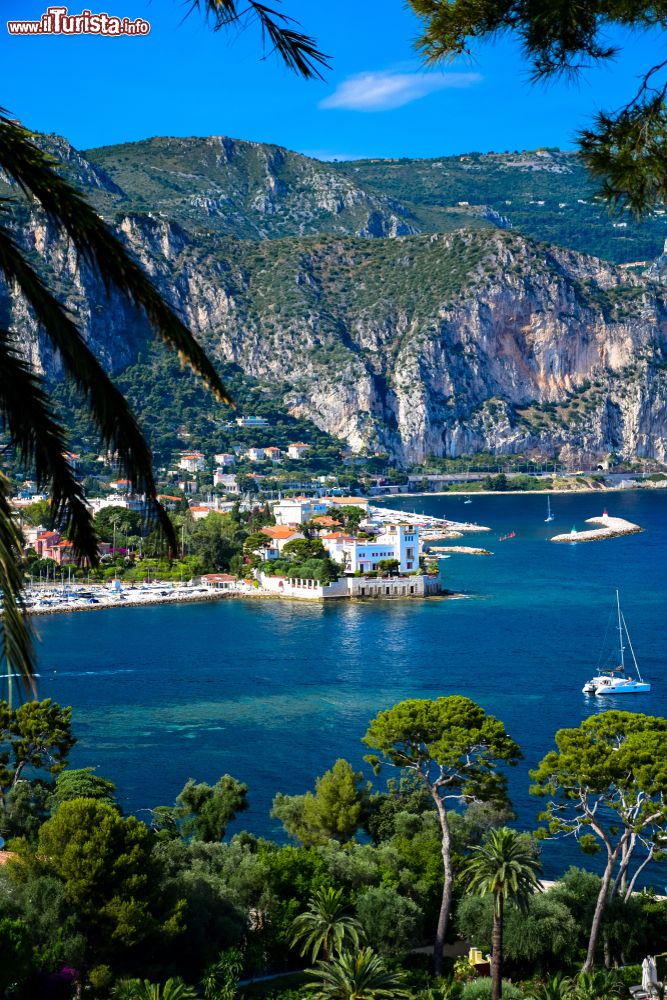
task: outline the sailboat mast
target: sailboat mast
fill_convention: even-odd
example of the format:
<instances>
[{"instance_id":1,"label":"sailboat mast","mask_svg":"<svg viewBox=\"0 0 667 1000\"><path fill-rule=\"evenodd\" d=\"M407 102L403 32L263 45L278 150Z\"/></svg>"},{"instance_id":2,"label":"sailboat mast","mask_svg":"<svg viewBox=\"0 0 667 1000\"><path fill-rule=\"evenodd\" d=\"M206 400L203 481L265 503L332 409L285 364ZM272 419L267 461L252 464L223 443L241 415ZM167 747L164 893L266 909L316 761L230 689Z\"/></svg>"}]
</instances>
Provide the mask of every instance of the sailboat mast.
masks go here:
<instances>
[{"instance_id":1,"label":"sailboat mast","mask_svg":"<svg viewBox=\"0 0 667 1000\"><path fill-rule=\"evenodd\" d=\"M635 669L638 677L641 682L642 680L634 650L625 619L623 614L622 619L628 644L630 649Z\"/></svg>"},{"instance_id":2,"label":"sailboat mast","mask_svg":"<svg viewBox=\"0 0 667 1000\"><path fill-rule=\"evenodd\" d=\"M622 618L621 616L619 590L616 590L617 603L618 623L620 654L621 663L620 664L622 670L624 670L624 644L623 637Z\"/></svg>"}]
</instances>

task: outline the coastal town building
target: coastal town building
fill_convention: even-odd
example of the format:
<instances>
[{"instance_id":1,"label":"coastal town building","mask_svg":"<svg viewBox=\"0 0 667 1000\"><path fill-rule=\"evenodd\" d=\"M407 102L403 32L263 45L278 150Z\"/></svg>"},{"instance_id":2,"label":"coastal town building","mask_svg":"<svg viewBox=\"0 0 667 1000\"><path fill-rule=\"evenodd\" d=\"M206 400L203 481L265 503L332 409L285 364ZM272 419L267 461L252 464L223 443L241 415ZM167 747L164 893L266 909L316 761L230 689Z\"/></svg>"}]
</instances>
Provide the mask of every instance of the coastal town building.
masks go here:
<instances>
[{"instance_id":1,"label":"coastal town building","mask_svg":"<svg viewBox=\"0 0 667 1000\"><path fill-rule=\"evenodd\" d=\"M299 539L303 539L304 535L293 527L286 525L276 525L272 526L267 526L261 529L261 533L265 535L270 539L270 546L259 551L260 556L265 560L279 558L285 545L289 542Z\"/></svg>"},{"instance_id":2,"label":"coastal town building","mask_svg":"<svg viewBox=\"0 0 667 1000\"><path fill-rule=\"evenodd\" d=\"M282 453L279 447L273 446L268 447L264 448L264 458L273 462L277 462L281 461L282 457Z\"/></svg>"},{"instance_id":3,"label":"coastal town building","mask_svg":"<svg viewBox=\"0 0 667 1000\"><path fill-rule=\"evenodd\" d=\"M329 500L301 497L285 498L274 505L272 511L277 523L283 525L287 524L300 525L310 521L314 516L326 514L329 507Z\"/></svg>"},{"instance_id":4,"label":"coastal town building","mask_svg":"<svg viewBox=\"0 0 667 1000\"><path fill-rule=\"evenodd\" d=\"M223 469L236 465L236 456L231 453L218 453L214 455L214 461L217 468Z\"/></svg>"},{"instance_id":5,"label":"coastal town building","mask_svg":"<svg viewBox=\"0 0 667 1000\"><path fill-rule=\"evenodd\" d=\"M245 457L250 461L255 462L259 461L263 461L265 457L265 449L260 447L250 447L245 453Z\"/></svg>"},{"instance_id":6,"label":"coastal town building","mask_svg":"<svg viewBox=\"0 0 667 1000\"><path fill-rule=\"evenodd\" d=\"M204 454L199 452L188 452L182 454L178 463L178 467L183 470L193 473L206 470L206 460Z\"/></svg>"},{"instance_id":7,"label":"coastal town building","mask_svg":"<svg viewBox=\"0 0 667 1000\"><path fill-rule=\"evenodd\" d=\"M289 458L296 459L301 459L310 446L305 443L297 442L289 445L287 449L287 454Z\"/></svg>"},{"instance_id":8,"label":"coastal town building","mask_svg":"<svg viewBox=\"0 0 667 1000\"><path fill-rule=\"evenodd\" d=\"M248 416L236 418L236 424L242 428L264 428L270 426L268 419L260 416Z\"/></svg>"},{"instance_id":9,"label":"coastal town building","mask_svg":"<svg viewBox=\"0 0 667 1000\"><path fill-rule=\"evenodd\" d=\"M201 583L208 589L218 591L233 590L237 589L237 581L235 576L223 573L214 573L201 576Z\"/></svg>"},{"instance_id":10,"label":"coastal town building","mask_svg":"<svg viewBox=\"0 0 667 1000\"><path fill-rule=\"evenodd\" d=\"M419 566L419 528L413 525L403 524L388 524L373 540L361 540L341 532L335 532L321 536L322 543L332 559L342 565L346 573L363 573L377 570L380 563L395 560L398 564L398 572L403 573L414 572Z\"/></svg>"},{"instance_id":11,"label":"coastal town building","mask_svg":"<svg viewBox=\"0 0 667 1000\"><path fill-rule=\"evenodd\" d=\"M227 493L239 493L240 489L235 475L227 473L222 469L216 469L213 476L213 482L214 486L220 486L224 488Z\"/></svg>"},{"instance_id":12,"label":"coastal town building","mask_svg":"<svg viewBox=\"0 0 667 1000\"><path fill-rule=\"evenodd\" d=\"M436 595L442 593L442 582L439 576L416 575L407 577L403 576L388 578L374 578L346 576L326 585L311 579L289 579L261 574L260 579L261 589L278 597L307 600L319 600L352 598L363 599L401 599Z\"/></svg>"}]
</instances>

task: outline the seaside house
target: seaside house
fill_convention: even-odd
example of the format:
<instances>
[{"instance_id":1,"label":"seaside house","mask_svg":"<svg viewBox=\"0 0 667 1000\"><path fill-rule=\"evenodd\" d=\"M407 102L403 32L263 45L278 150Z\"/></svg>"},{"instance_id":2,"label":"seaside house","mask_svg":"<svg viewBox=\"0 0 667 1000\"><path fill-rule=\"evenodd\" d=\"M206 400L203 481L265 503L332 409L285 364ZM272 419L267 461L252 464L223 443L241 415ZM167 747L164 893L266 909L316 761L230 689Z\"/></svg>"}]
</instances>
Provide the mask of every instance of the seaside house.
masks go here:
<instances>
[{"instance_id":1,"label":"seaside house","mask_svg":"<svg viewBox=\"0 0 667 1000\"><path fill-rule=\"evenodd\" d=\"M322 543L332 559L343 564L347 573L363 573L377 570L380 561L397 560L399 573L415 572L419 567L419 527L407 524L387 524L381 533L371 540L361 540L347 535L341 532L336 532L321 536Z\"/></svg>"},{"instance_id":2,"label":"seaside house","mask_svg":"<svg viewBox=\"0 0 667 1000\"><path fill-rule=\"evenodd\" d=\"M214 460L217 468L222 469L236 465L236 456L231 453L218 453L214 455Z\"/></svg>"},{"instance_id":3,"label":"seaside house","mask_svg":"<svg viewBox=\"0 0 667 1000\"><path fill-rule=\"evenodd\" d=\"M303 539L305 536L294 527L287 525L276 525L272 526L267 526L261 529L261 533L267 536L270 540L270 546L259 551L261 558L266 560L279 558L285 545L289 542L299 539Z\"/></svg>"},{"instance_id":4,"label":"seaside house","mask_svg":"<svg viewBox=\"0 0 667 1000\"><path fill-rule=\"evenodd\" d=\"M204 505L193 505L189 507L189 511L194 521L204 520L211 512L211 507Z\"/></svg>"},{"instance_id":5,"label":"seaside house","mask_svg":"<svg viewBox=\"0 0 667 1000\"><path fill-rule=\"evenodd\" d=\"M183 470L189 472L194 473L205 470L206 463L204 454L199 452L186 452L181 455L178 463L178 467Z\"/></svg>"},{"instance_id":6,"label":"seaside house","mask_svg":"<svg viewBox=\"0 0 667 1000\"><path fill-rule=\"evenodd\" d=\"M255 462L259 461L263 461L265 457L265 449L261 447L250 447L245 453L245 457L250 461Z\"/></svg>"},{"instance_id":7,"label":"seaside house","mask_svg":"<svg viewBox=\"0 0 667 1000\"><path fill-rule=\"evenodd\" d=\"M221 591L236 589L236 577L232 575L223 573L214 573L210 574L202 575L201 581L204 586L211 590Z\"/></svg>"},{"instance_id":8,"label":"seaside house","mask_svg":"<svg viewBox=\"0 0 667 1000\"><path fill-rule=\"evenodd\" d=\"M240 491L236 476L233 474L225 473L223 469L216 469L213 476L213 482L214 486L222 486L227 493L239 493Z\"/></svg>"},{"instance_id":9,"label":"seaside house","mask_svg":"<svg viewBox=\"0 0 667 1000\"><path fill-rule=\"evenodd\" d=\"M296 442L288 445L287 452L288 457L294 459L301 459L310 446L306 443Z\"/></svg>"},{"instance_id":10,"label":"seaside house","mask_svg":"<svg viewBox=\"0 0 667 1000\"><path fill-rule=\"evenodd\" d=\"M131 482L126 479L120 479L109 482L110 488L118 493L129 493L131 490Z\"/></svg>"},{"instance_id":11,"label":"seaside house","mask_svg":"<svg viewBox=\"0 0 667 1000\"><path fill-rule=\"evenodd\" d=\"M319 515L325 515L329 507L329 502L325 500L305 497L294 497L281 500L273 506L273 513L277 524L300 525Z\"/></svg>"},{"instance_id":12,"label":"seaside house","mask_svg":"<svg viewBox=\"0 0 667 1000\"><path fill-rule=\"evenodd\" d=\"M264 448L264 458L273 462L280 462L282 458L282 453L279 447L273 446L268 447Z\"/></svg>"}]
</instances>

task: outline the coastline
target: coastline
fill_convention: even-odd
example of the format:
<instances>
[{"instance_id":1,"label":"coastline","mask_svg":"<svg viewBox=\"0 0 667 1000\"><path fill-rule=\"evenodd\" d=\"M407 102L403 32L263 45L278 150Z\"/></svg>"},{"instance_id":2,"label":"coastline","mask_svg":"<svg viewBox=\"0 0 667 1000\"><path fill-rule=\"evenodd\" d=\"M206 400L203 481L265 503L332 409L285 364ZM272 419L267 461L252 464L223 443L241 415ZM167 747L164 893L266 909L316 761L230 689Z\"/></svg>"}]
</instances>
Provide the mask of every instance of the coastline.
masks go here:
<instances>
[{"instance_id":1,"label":"coastline","mask_svg":"<svg viewBox=\"0 0 667 1000\"><path fill-rule=\"evenodd\" d=\"M374 502L386 499L400 499L404 497L417 498L434 496L459 497L518 495L526 496L533 495L565 495L623 493L645 492L665 489L665 487L645 487L623 488L615 486L613 487L583 487L579 489L512 490L473 490L467 493L463 490L459 491L435 491L411 493L391 494L384 497L376 497L372 498Z\"/></svg>"}]
</instances>

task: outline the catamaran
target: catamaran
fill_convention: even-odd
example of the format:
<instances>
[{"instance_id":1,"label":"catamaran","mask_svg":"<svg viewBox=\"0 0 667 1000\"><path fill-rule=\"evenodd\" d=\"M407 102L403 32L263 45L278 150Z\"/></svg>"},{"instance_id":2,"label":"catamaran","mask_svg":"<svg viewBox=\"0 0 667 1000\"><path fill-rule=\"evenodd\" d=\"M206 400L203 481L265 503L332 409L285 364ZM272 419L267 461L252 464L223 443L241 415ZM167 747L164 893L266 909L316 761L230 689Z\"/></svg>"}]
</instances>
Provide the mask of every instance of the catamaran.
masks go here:
<instances>
[{"instance_id":1,"label":"catamaran","mask_svg":"<svg viewBox=\"0 0 667 1000\"><path fill-rule=\"evenodd\" d=\"M548 509L547 512L547 516L545 519L545 523L549 523L554 520L554 516L551 509L550 502L550 498L548 495L547 500Z\"/></svg>"},{"instance_id":2,"label":"catamaran","mask_svg":"<svg viewBox=\"0 0 667 1000\"><path fill-rule=\"evenodd\" d=\"M639 669L625 619L621 610L618 589L616 595L620 656L620 662L618 666L611 668L602 668L598 665L598 672L596 676L585 683L582 693L603 696L639 693L648 693L651 689L651 684L642 678ZM637 679L625 675L625 639L631 654Z\"/></svg>"}]
</instances>

